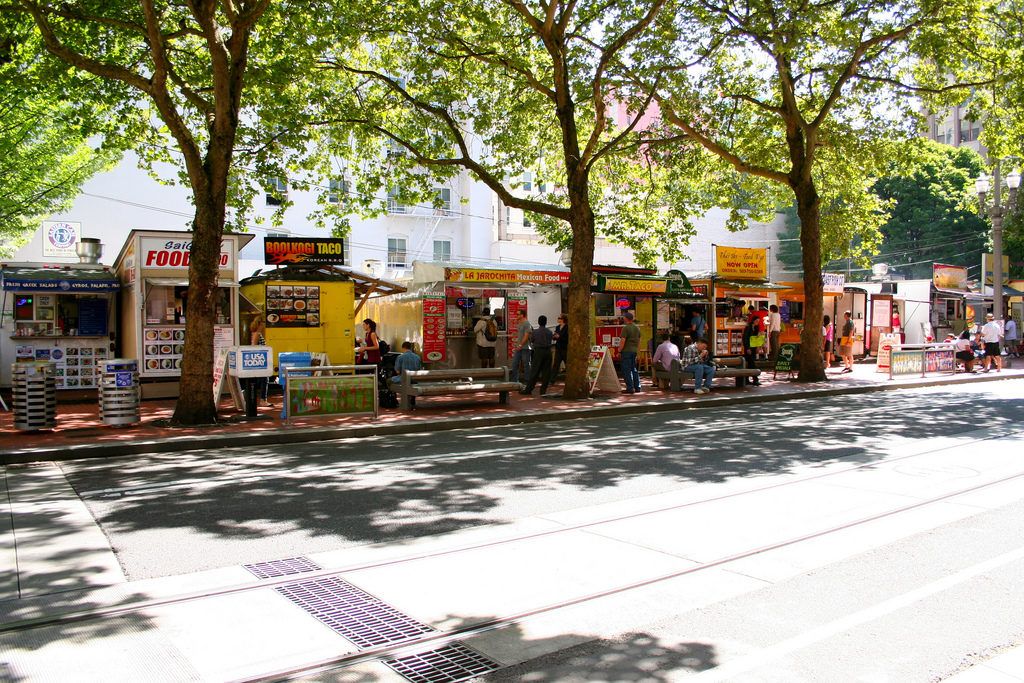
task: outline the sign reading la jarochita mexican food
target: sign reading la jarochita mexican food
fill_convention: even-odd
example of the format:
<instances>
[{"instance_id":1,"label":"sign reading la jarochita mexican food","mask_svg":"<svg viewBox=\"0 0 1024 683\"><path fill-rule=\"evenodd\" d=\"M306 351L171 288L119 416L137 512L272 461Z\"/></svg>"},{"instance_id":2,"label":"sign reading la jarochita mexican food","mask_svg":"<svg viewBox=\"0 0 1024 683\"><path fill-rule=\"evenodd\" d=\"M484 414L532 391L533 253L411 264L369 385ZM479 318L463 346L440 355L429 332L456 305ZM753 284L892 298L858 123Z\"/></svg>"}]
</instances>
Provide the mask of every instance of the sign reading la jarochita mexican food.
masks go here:
<instances>
[{"instance_id":1,"label":"sign reading la jarochita mexican food","mask_svg":"<svg viewBox=\"0 0 1024 683\"><path fill-rule=\"evenodd\" d=\"M344 240L339 238L291 238L275 237L264 239L264 246L265 264L270 265L299 264L324 265L329 264L344 265Z\"/></svg>"}]
</instances>

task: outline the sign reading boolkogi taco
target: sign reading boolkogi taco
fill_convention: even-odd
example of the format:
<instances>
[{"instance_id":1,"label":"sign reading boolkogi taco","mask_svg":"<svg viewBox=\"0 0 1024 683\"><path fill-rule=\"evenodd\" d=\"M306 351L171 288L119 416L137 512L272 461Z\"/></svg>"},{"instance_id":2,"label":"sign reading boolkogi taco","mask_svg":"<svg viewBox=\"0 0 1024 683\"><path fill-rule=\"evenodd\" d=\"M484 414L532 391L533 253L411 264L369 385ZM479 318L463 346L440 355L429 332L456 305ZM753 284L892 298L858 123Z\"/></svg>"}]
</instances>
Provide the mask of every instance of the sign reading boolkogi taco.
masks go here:
<instances>
[{"instance_id":1,"label":"sign reading boolkogi taco","mask_svg":"<svg viewBox=\"0 0 1024 683\"><path fill-rule=\"evenodd\" d=\"M170 240L163 238L143 237L141 241L141 261L140 268L145 269L188 269L191 258L192 240ZM222 270L233 270L235 266L234 251L234 242L222 240L218 268Z\"/></svg>"}]
</instances>

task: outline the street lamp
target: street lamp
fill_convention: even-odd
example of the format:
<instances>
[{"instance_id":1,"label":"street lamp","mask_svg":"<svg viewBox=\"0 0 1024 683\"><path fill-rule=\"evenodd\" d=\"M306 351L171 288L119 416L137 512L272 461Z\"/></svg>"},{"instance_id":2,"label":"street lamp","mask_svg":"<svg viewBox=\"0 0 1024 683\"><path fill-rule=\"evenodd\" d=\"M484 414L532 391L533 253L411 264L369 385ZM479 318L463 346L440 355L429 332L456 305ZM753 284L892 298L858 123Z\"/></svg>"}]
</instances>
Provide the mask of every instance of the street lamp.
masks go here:
<instances>
[{"instance_id":1,"label":"street lamp","mask_svg":"<svg viewBox=\"0 0 1024 683\"><path fill-rule=\"evenodd\" d=\"M1002 226L1003 218L1015 209L1021 176L1017 170L1010 171L1005 180L1009 193L1009 200L1004 204L1001 200L1002 183L1000 176L1000 161L995 161L992 184L984 173L976 180L975 188L978 195L982 216L986 211L986 197L991 187L993 191L993 202L988 211L992 224L993 250L993 315L998 320L1003 320L1004 314L1003 299L1002 240ZM982 285L984 286L985 273L982 272Z\"/></svg>"}]
</instances>

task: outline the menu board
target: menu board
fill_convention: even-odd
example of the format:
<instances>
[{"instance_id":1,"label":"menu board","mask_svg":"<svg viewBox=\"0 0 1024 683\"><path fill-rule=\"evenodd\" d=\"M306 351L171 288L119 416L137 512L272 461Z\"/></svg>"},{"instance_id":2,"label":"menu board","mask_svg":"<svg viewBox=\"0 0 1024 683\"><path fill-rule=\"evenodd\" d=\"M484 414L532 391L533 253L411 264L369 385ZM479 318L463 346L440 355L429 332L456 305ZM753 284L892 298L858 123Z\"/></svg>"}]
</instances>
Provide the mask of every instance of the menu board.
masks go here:
<instances>
[{"instance_id":1,"label":"menu board","mask_svg":"<svg viewBox=\"0 0 1024 683\"><path fill-rule=\"evenodd\" d=\"M85 336L104 336L108 333L107 317L108 303L106 299L92 299L80 298L78 302L78 334Z\"/></svg>"},{"instance_id":2,"label":"menu board","mask_svg":"<svg viewBox=\"0 0 1024 683\"><path fill-rule=\"evenodd\" d=\"M423 358L430 363L446 360L446 300L444 294L427 294L423 296L422 313L423 339L422 348Z\"/></svg>"},{"instance_id":3,"label":"menu board","mask_svg":"<svg viewBox=\"0 0 1024 683\"><path fill-rule=\"evenodd\" d=\"M145 328L143 334L143 356L142 369L145 374L158 374L175 375L180 373L184 350L185 330L184 326L176 327Z\"/></svg>"},{"instance_id":4,"label":"menu board","mask_svg":"<svg viewBox=\"0 0 1024 683\"><path fill-rule=\"evenodd\" d=\"M108 349L104 346L69 346L44 349L39 347L35 349L36 360L49 360L55 364L56 388L61 389L93 388L99 385L98 377L101 372L101 363L108 358Z\"/></svg>"},{"instance_id":5,"label":"menu board","mask_svg":"<svg viewBox=\"0 0 1024 683\"><path fill-rule=\"evenodd\" d=\"M266 321L267 327L320 327L320 286L313 285L281 284L281 285L266 285Z\"/></svg>"},{"instance_id":6,"label":"menu board","mask_svg":"<svg viewBox=\"0 0 1024 683\"><path fill-rule=\"evenodd\" d=\"M516 297L510 296L506 301L507 310L506 314L507 328L508 358L512 359L518 347L519 340L517 330L519 322L519 311L527 312L527 299L524 297Z\"/></svg>"}]
</instances>

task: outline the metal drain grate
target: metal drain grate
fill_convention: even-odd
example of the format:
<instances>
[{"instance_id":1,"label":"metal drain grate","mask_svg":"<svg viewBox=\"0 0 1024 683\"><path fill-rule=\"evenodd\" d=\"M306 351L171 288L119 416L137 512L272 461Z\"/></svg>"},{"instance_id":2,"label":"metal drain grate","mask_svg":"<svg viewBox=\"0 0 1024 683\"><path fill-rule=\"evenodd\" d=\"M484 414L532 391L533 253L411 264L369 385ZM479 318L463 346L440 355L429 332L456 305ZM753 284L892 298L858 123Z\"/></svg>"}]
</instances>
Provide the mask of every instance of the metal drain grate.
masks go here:
<instances>
[{"instance_id":1,"label":"metal drain grate","mask_svg":"<svg viewBox=\"0 0 1024 683\"><path fill-rule=\"evenodd\" d=\"M375 597L339 578L329 577L279 586L275 590L361 649L375 646L402 642L433 631L431 627L416 621Z\"/></svg>"},{"instance_id":2,"label":"metal drain grate","mask_svg":"<svg viewBox=\"0 0 1024 683\"><path fill-rule=\"evenodd\" d=\"M456 642L439 649L419 654L392 659L384 660L385 664L397 673L415 683L452 683L469 679L498 669L500 665L462 644Z\"/></svg>"},{"instance_id":3,"label":"metal drain grate","mask_svg":"<svg viewBox=\"0 0 1024 683\"><path fill-rule=\"evenodd\" d=\"M296 557L266 562L242 565L244 568L260 579L273 578L319 570L320 566L304 557Z\"/></svg>"}]
</instances>

